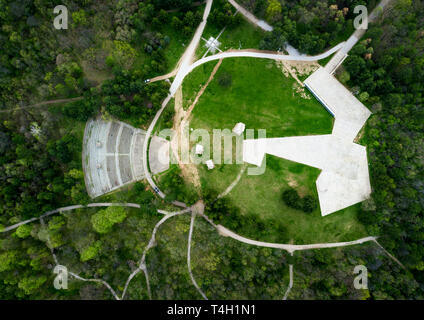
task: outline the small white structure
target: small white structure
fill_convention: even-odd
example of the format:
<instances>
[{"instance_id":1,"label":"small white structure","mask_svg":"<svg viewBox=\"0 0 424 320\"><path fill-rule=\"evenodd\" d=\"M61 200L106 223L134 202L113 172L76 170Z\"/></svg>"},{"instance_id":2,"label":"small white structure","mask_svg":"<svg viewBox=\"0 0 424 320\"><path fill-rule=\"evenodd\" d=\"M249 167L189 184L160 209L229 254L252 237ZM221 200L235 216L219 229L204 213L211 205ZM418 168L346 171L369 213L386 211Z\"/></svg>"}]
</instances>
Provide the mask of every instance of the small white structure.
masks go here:
<instances>
[{"instance_id":1,"label":"small white structure","mask_svg":"<svg viewBox=\"0 0 424 320\"><path fill-rule=\"evenodd\" d=\"M198 155L202 155L204 151L204 147L202 145L198 144L196 144L195 150L195 154Z\"/></svg>"},{"instance_id":2,"label":"small white structure","mask_svg":"<svg viewBox=\"0 0 424 320\"><path fill-rule=\"evenodd\" d=\"M213 37L210 37L208 41L207 39L205 46L213 53L217 52L215 51L220 49L219 48L219 47L221 44L218 40Z\"/></svg>"},{"instance_id":3,"label":"small white structure","mask_svg":"<svg viewBox=\"0 0 424 320\"><path fill-rule=\"evenodd\" d=\"M102 146L102 143L99 141L96 142L96 147L99 148L103 147Z\"/></svg>"},{"instance_id":4,"label":"small white structure","mask_svg":"<svg viewBox=\"0 0 424 320\"><path fill-rule=\"evenodd\" d=\"M205 163L210 171L212 169L214 168L214 164L212 160L207 160Z\"/></svg>"},{"instance_id":5,"label":"small white structure","mask_svg":"<svg viewBox=\"0 0 424 320\"><path fill-rule=\"evenodd\" d=\"M239 136L244 132L245 128L245 124L240 122L239 124L238 122L232 130L233 133Z\"/></svg>"}]
</instances>

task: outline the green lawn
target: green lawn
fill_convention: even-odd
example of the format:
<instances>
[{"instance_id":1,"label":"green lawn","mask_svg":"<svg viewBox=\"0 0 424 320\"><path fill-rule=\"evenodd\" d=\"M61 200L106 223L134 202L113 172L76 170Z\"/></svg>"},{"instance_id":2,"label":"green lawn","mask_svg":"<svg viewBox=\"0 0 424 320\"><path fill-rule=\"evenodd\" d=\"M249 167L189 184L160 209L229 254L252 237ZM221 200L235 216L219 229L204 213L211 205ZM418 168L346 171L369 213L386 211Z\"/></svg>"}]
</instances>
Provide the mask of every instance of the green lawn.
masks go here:
<instances>
[{"instance_id":1,"label":"green lawn","mask_svg":"<svg viewBox=\"0 0 424 320\"><path fill-rule=\"evenodd\" d=\"M244 122L249 129L267 129L267 137L281 137L331 133L333 119L316 99L305 99L291 89L296 82L291 78L286 78L273 61L248 58L224 59L214 79L207 88L193 111L190 127L196 129L201 128L209 130L227 128L231 130L237 122ZM356 220L360 205L354 206L326 217L321 217L319 209L309 214L289 208L281 201L281 194L289 185L297 190L301 196L310 195L317 197L315 182L319 174L320 170L268 155L265 174L257 176L248 176L246 171L238 184L227 197L241 210L241 214L254 214L260 217L269 232L266 236L262 235L259 240L270 241L292 241L296 243L306 243L351 240L365 235L364 227ZM216 165L215 170L208 171L204 165L198 166L203 188L211 189L222 192L235 180L243 165ZM187 94L195 87L195 80L205 81L209 76L198 69L188 76L182 87L188 83L189 88ZM231 74L232 84L227 88L222 87L218 80L222 74ZM272 227L275 220L282 221L286 232L279 235ZM258 239L254 230L244 231L244 236ZM203 67L206 72L212 69L216 62L211 62Z\"/></svg>"},{"instance_id":2,"label":"green lawn","mask_svg":"<svg viewBox=\"0 0 424 320\"><path fill-rule=\"evenodd\" d=\"M182 86L183 94L183 108L188 109L194 100L201 88L207 81L214 67L218 62L214 61L209 63L200 65L200 66L192 71L184 80L184 85Z\"/></svg>"},{"instance_id":3,"label":"green lawn","mask_svg":"<svg viewBox=\"0 0 424 320\"><path fill-rule=\"evenodd\" d=\"M242 122L246 124L246 128L253 129L266 129L268 137L279 137L318 134L329 134L332 130L332 118L316 99L303 99L291 89L296 82L290 78L286 78L273 60L246 58L229 58L224 60L214 79L207 88L193 111L193 120L190 125L194 128L215 129L232 129L237 122ZM222 74L231 74L232 84L228 89L219 85L218 80ZM204 75L195 71L184 81L183 87L188 83L194 88L191 77L207 79L210 74ZM206 72L211 70L216 62L210 62L204 67Z\"/></svg>"},{"instance_id":4,"label":"green lawn","mask_svg":"<svg viewBox=\"0 0 424 320\"><path fill-rule=\"evenodd\" d=\"M219 48L223 51L231 49L259 49L259 45L265 34L265 32L251 24L243 18L238 26L230 28L226 28L221 35L218 40L221 44ZM223 26L218 27L209 22L206 27L202 36L205 39L212 37L216 38L223 29ZM196 53L197 58L201 58L207 50L205 46L205 41L202 39Z\"/></svg>"}]
</instances>

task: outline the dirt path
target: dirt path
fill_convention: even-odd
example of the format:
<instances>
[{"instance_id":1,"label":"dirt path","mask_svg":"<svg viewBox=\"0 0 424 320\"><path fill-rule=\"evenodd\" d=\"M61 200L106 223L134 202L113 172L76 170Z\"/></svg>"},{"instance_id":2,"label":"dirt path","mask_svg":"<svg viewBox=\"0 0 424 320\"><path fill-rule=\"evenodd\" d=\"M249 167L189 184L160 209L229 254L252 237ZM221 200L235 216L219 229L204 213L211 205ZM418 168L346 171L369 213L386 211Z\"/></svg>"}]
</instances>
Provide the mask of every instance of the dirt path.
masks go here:
<instances>
[{"instance_id":1,"label":"dirt path","mask_svg":"<svg viewBox=\"0 0 424 320\"><path fill-rule=\"evenodd\" d=\"M231 192L233 188L237 185L241 178L247 167L247 165L248 164L244 163L238 175L234 181L227 187L225 191L218 195L217 199L219 199L225 196Z\"/></svg>"},{"instance_id":2,"label":"dirt path","mask_svg":"<svg viewBox=\"0 0 424 320\"><path fill-rule=\"evenodd\" d=\"M180 86L177 91L175 95L175 114L173 123L174 123L173 129L175 133L174 137L171 141L171 149L176 159L181 170L181 173L185 181L194 185L196 189L200 192L201 186L200 179L196 165L191 163L184 163L187 161L183 161L180 156L180 150L184 147L189 146L189 137L186 129L189 123L186 119L186 111L184 111L183 106L182 86Z\"/></svg>"},{"instance_id":3,"label":"dirt path","mask_svg":"<svg viewBox=\"0 0 424 320\"><path fill-rule=\"evenodd\" d=\"M352 241L346 242L325 243L321 243L301 245L283 244L263 242L250 239L246 238L235 233L221 225L217 225L217 230L220 235L230 237L238 241L257 246L273 248L285 250L291 254L296 251L302 251L306 250L315 249L331 248L349 246L363 243L372 241L375 242L377 238L375 237L367 237Z\"/></svg>"},{"instance_id":4,"label":"dirt path","mask_svg":"<svg viewBox=\"0 0 424 320\"><path fill-rule=\"evenodd\" d=\"M177 73L177 69L174 69L174 70L167 74L160 76L155 77L151 79L149 83L151 83L168 79L174 77Z\"/></svg>"},{"instance_id":5,"label":"dirt path","mask_svg":"<svg viewBox=\"0 0 424 320\"><path fill-rule=\"evenodd\" d=\"M129 285L132 279L141 271L145 272L146 279L146 283L148 283L148 274L146 264L146 256L148 251L155 245L156 241L156 234L160 226L167 220L172 217L186 213L191 211L191 208L187 208L187 209L165 215L155 226L152 233L150 240L148 244L144 250L143 254L140 260L138 268L131 273L126 282L124 288L122 295L120 299L123 300L126 294ZM148 288L149 296L151 300L150 288Z\"/></svg>"},{"instance_id":6,"label":"dirt path","mask_svg":"<svg viewBox=\"0 0 424 320\"><path fill-rule=\"evenodd\" d=\"M293 286L293 266L291 263L289 266L289 274L290 278L288 287L285 294L283 298L283 300L287 300L287 298Z\"/></svg>"},{"instance_id":7,"label":"dirt path","mask_svg":"<svg viewBox=\"0 0 424 320\"><path fill-rule=\"evenodd\" d=\"M65 103L81 100L84 98L82 97L74 97L76 98L60 99L50 100L37 103L37 104L20 107L11 109L1 110L0 109L0 113L10 112L12 111L25 109L32 108L41 107L41 106L54 104Z\"/></svg>"},{"instance_id":8,"label":"dirt path","mask_svg":"<svg viewBox=\"0 0 424 320\"><path fill-rule=\"evenodd\" d=\"M211 74L206 83L200 90L197 95L194 101L187 110L187 111L184 118L185 121L188 121L195 106L198 102L200 98L203 94L206 89L210 83L214 78L215 75L219 68L222 63L223 59L220 59L216 65L211 73Z\"/></svg>"},{"instance_id":9,"label":"dirt path","mask_svg":"<svg viewBox=\"0 0 424 320\"><path fill-rule=\"evenodd\" d=\"M0 232L1 233L7 232L15 229L22 225L30 223L34 221L38 220L56 213L69 211L72 210L83 208L99 207L120 206L127 207L140 208L140 204L128 203L90 203L92 204L82 205L76 205L64 207L49 211L38 217L35 217L15 224L7 227L3 228Z\"/></svg>"},{"instance_id":10,"label":"dirt path","mask_svg":"<svg viewBox=\"0 0 424 320\"><path fill-rule=\"evenodd\" d=\"M202 34L206 26L207 21L212 5L212 0L207 0L202 20L195 33L189 45L178 63L176 70L178 70L177 74L170 88L170 93L162 103L161 107L155 115L146 132L146 136L143 145L143 167L146 179L158 196L163 199L167 196L161 191L153 180L147 164L147 149L150 137L157 122L166 106L182 83L182 81L189 72L191 63L194 59L195 51L198 46Z\"/></svg>"},{"instance_id":11,"label":"dirt path","mask_svg":"<svg viewBox=\"0 0 424 320\"><path fill-rule=\"evenodd\" d=\"M188 242L187 257L187 261L188 271L193 284L201 296L206 300L208 300L207 296L204 293L196 282L192 272L191 263L191 246L192 236L196 214L195 210L193 210L191 217L190 229L189 231Z\"/></svg>"}]
</instances>

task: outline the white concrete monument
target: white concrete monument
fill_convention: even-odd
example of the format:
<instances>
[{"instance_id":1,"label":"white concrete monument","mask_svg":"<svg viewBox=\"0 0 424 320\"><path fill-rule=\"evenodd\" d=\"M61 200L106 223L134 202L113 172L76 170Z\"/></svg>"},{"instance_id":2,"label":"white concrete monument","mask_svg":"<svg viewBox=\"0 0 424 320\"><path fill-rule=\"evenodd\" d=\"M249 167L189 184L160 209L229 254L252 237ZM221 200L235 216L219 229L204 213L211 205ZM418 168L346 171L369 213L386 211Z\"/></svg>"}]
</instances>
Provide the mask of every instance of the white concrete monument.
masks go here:
<instances>
[{"instance_id":1,"label":"white concrete monument","mask_svg":"<svg viewBox=\"0 0 424 320\"><path fill-rule=\"evenodd\" d=\"M205 163L210 171L212 169L214 168L214 164L212 160L207 160Z\"/></svg>"},{"instance_id":2,"label":"white concrete monument","mask_svg":"<svg viewBox=\"0 0 424 320\"><path fill-rule=\"evenodd\" d=\"M202 155L204 151L204 147L202 145L198 144L196 144L195 150L195 154L198 155Z\"/></svg>"},{"instance_id":3,"label":"white concrete monument","mask_svg":"<svg viewBox=\"0 0 424 320\"><path fill-rule=\"evenodd\" d=\"M238 122L232 130L233 133L239 136L244 132L245 128L245 124L240 122L239 124Z\"/></svg>"}]
</instances>

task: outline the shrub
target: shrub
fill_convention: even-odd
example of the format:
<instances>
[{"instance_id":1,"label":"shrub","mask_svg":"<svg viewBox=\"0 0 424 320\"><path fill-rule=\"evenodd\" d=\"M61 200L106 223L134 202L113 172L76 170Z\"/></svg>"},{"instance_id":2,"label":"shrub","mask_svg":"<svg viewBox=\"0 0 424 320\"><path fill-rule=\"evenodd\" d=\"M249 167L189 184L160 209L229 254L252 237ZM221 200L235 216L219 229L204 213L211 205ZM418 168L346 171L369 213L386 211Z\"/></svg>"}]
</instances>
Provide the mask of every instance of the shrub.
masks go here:
<instances>
[{"instance_id":1,"label":"shrub","mask_svg":"<svg viewBox=\"0 0 424 320\"><path fill-rule=\"evenodd\" d=\"M310 213L314 211L317 207L317 202L315 198L309 195L307 196L305 196L302 200L302 210L307 213Z\"/></svg>"},{"instance_id":2,"label":"shrub","mask_svg":"<svg viewBox=\"0 0 424 320\"><path fill-rule=\"evenodd\" d=\"M110 232L114 224L121 223L126 217L126 212L124 208L120 207L108 207L107 209L101 210L92 216L91 220L94 230L99 233L104 234Z\"/></svg>"},{"instance_id":3,"label":"shrub","mask_svg":"<svg viewBox=\"0 0 424 320\"><path fill-rule=\"evenodd\" d=\"M283 192L282 198L285 204L289 207L296 209L300 209L301 207L301 199L298 194L296 190L292 189L288 189Z\"/></svg>"},{"instance_id":4,"label":"shrub","mask_svg":"<svg viewBox=\"0 0 424 320\"><path fill-rule=\"evenodd\" d=\"M232 78L231 74L225 72L219 75L218 81L219 85L225 88L227 88L231 86L232 84Z\"/></svg>"},{"instance_id":5,"label":"shrub","mask_svg":"<svg viewBox=\"0 0 424 320\"><path fill-rule=\"evenodd\" d=\"M306 213L311 213L317 208L318 204L316 200L313 196L308 195L302 198L298 195L297 191L293 189L288 189L283 192L282 198L284 202L287 206L297 210L301 210L305 212Z\"/></svg>"}]
</instances>

